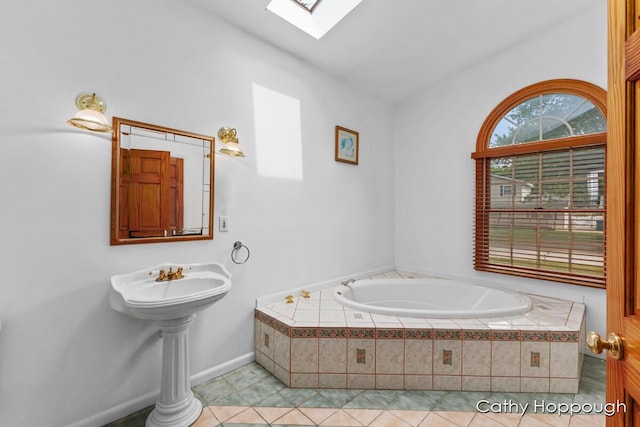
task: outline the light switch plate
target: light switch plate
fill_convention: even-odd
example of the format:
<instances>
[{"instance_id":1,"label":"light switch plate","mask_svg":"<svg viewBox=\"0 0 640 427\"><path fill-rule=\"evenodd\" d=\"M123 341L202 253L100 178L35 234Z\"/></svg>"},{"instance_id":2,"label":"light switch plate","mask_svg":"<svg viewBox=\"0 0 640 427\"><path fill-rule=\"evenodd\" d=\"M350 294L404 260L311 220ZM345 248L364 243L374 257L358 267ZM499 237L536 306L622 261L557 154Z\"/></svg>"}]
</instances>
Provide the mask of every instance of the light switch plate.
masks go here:
<instances>
[{"instance_id":1,"label":"light switch plate","mask_svg":"<svg viewBox=\"0 0 640 427\"><path fill-rule=\"evenodd\" d=\"M219 216L219 231L222 232L228 232L229 230L229 221L228 216Z\"/></svg>"}]
</instances>

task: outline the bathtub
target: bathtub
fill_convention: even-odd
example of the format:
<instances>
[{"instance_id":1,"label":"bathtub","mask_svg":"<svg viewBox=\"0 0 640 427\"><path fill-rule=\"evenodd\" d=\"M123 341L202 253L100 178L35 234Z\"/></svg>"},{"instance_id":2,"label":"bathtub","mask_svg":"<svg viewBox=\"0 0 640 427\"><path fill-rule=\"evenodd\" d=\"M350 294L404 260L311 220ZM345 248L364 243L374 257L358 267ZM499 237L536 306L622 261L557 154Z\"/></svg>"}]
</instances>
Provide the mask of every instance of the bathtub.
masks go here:
<instances>
[{"instance_id":1,"label":"bathtub","mask_svg":"<svg viewBox=\"0 0 640 427\"><path fill-rule=\"evenodd\" d=\"M471 318L486 318L518 315L530 311L532 307L530 298L522 294L503 289L483 286L447 279L428 278L424 279L377 279L359 280L346 285L339 285L334 288L333 298L344 306L356 311L399 317L434 318L448 318L452 319Z\"/></svg>"},{"instance_id":2,"label":"bathtub","mask_svg":"<svg viewBox=\"0 0 640 427\"><path fill-rule=\"evenodd\" d=\"M289 298L255 308L254 347L257 362L290 388L444 390L495 392L578 393L585 340L586 304L531 294L522 295L508 291L462 283L452 280L418 278L412 273L391 272L396 276L403 274L408 278L364 279L346 286L332 286L312 293L302 292ZM382 301L393 301L393 310L381 305ZM527 311L518 315L507 315L514 310ZM479 318L470 318L472 309Z\"/></svg>"}]
</instances>

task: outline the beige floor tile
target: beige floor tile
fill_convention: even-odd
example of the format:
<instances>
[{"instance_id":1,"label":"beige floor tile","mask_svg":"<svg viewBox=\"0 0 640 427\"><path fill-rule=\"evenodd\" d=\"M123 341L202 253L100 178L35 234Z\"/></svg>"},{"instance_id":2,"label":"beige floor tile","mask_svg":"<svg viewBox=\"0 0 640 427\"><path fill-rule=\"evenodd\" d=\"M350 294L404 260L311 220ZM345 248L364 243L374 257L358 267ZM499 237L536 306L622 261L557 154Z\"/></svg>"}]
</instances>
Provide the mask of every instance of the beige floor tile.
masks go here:
<instances>
[{"instance_id":1,"label":"beige floor tile","mask_svg":"<svg viewBox=\"0 0 640 427\"><path fill-rule=\"evenodd\" d=\"M544 427L548 426L559 427L565 427L569 426L570 418L572 418L568 415L564 415L560 416L553 414L526 414L521 422L520 426L540 426ZM537 424L532 421L534 420L543 424Z\"/></svg>"},{"instance_id":2,"label":"beige floor tile","mask_svg":"<svg viewBox=\"0 0 640 427\"><path fill-rule=\"evenodd\" d=\"M430 411L403 410L389 410L392 414L400 418L412 426L417 426L426 418Z\"/></svg>"},{"instance_id":3,"label":"beige floor tile","mask_svg":"<svg viewBox=\"0 0 640 427\"><path fill-rule=\"evenodd\" d=\"M335 413L337 412L338 408L297 408L301 412L315 423L320 424Z\"/></svg>"},{"instance_id":4,"label":"beige floor tile","mask_svg":"<svg viewBox=\"0 0 640 427\"><path fill-rule=\"evenodd\" d=\"M596 426L601 427L605 427L606 423L606 416L602 415L573 415L570 420L569 427L592 427Z\"/></svg>"},{"instance_id":5,"label":"beige floor tile","mask_svg":"<svg viewBox=\"0 0 640 427\"><path fill-rule=\"evenodd\" d=\"M373 421L369 425L369 427L411 427L410 425L398 417L394 415L388 411L383 411L383 413Z\"/></svg>"},{"instance_id":6,"label":"beige floor tile","mask_svg":"<svg viewBox=\"0 0 640 427\"><path fill-rule=\"evenodd\" d=\"M519 423L518 427L551 427L551 424L548 424L540 419L525 415L521 420L520 425Z\"/></svg>"},{"instance_id":7,"label":"beige floor tile","mask_svg":"<svg viewBox=\"0 0 640 427\"><path fill-rule=\"evenodd\" d=\"M350 427L362 427L362 424L352 416L342 410L335 411L335 413L318 425L325 426Z\"/></svg>"},{"instance_id":8,"label":"beige floor tile","mask_svg":"<svg viewBox=\"0 0 640 427\"><path fill-rule=\"evenodd\" d=\"M367 426L375 419L383 413L383 410L369 409L343 409L343 411L347 413L359 421L362 425Z\"/></svg>"},{"instance_id":9,"label":"beige floor tile","mask_svg":"<svg viewBox=\"0 0 640 427\"><path fill-rule=\"evenodd\" d=\"M208 407L216 418L222 423L226 422L229 419L233 417L243 411L249 407L243 406L210 406Z\"/></svg>"},{"instance_id":10,"label":"beige floor tile","mask_svg":"<svg viewBox=\"0 0 640 427\"><path fill-rule=\"evenodd\" d=\"M294 409L282 417L276 420L273 424L281 424L286 425L288 424L295 425L313 426L317 425L297 409Z\"/></svg>"},{"instance_id":11,"label":"beige floor tile","mask_svg":"<svg viewBox=\"0 0 640 427\"><path fill-rule=\"evenodd\" d=\"M217 427L220 423L211 410L207 407L205 407L197 421L191 427Z\"/></svg>"},{"instance_id":12,"label":"beige floor tile","mask_svg":"<svg viewBox=\"0 0 640 427\"><path fill-rule=\"evenodd\" d=\"M518 427L521 417L514 414L479 414L481 413L475 415L472 421L470 422L469 427Z\"/></svg>"},{"instance_id":13,"label":"beige floor tile","mask_svg":"<svg viewBox=\"0 0 640 427\"><path fill-rule=\"evenodd\" d=\"M474 418L475 414L474 412L454 412L434 411L437 415L446 419L451 422L460 427L464 427L468 426L472 419Z\"/></svg>"},{"instance_id":14,"label":"beige floor tile","mask_svg":"<svg viewBox=\"0 0 640 427\"><path fill-rule=\"evenodd\" d=\"M261 424L266 422L258 413L254 408L249 408L232 417L223 423L228 424Z\"/></svg>"},{"instance_id":15,"label":"beige floor tile","mask_svg":"<svg viewBox=\"0 0 640 427\"><path fill-rule=\"evenodd\" d=\"M508 427L514 427L519 426L523 415L511 413L489 413L487 414L481 414L499 423Z\"/></svg>"},{"instance_id":16,"label":"beige floor tile","mask_svg":"<svg viewBox=\"0 0 640 427\"><path fill-rule=\"evenodd\" d=\"M255 409L266 422L270 424L279 418L283 417L286 414L295 408L277 407L255 407Z\"/></svg>"},{"instance_id":17,"label":"beige floor tile","mask_svg":"<svg viewBox=\"0 0 640 427\"><path fill-rule=\"evenodd\" d=\"M438 415L434 412L430 412L418 427L457 427L457 425L450 421Z\"/></svg>"}]
</instances>

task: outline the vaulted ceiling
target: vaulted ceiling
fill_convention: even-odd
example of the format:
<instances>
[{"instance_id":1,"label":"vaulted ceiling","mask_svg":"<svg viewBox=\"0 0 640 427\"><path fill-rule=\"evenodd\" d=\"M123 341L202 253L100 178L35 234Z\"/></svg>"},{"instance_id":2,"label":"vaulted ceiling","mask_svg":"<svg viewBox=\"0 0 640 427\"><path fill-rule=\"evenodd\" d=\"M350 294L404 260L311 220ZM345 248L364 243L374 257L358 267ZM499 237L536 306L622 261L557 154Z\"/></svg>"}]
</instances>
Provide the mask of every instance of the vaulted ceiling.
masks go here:
<instances>
[{"instance_id":1,"label":"vaulted ceiling","mask_svg":"<svg viewBox=\"0 0 640 427\"><path fill-rule=\"evenodd\" d=\"M193 0L231 24L357 87L393 104L400 102L425 89L442 79L487 60L505 50L514 48L525 40L550 27L559 25L575 16L595 8L606 9L606 0L365 0L359 5L320 40L315 39L265 9L270 0ZM341 0L322 0L326 2Z\"/></svg>"}]
</instances>

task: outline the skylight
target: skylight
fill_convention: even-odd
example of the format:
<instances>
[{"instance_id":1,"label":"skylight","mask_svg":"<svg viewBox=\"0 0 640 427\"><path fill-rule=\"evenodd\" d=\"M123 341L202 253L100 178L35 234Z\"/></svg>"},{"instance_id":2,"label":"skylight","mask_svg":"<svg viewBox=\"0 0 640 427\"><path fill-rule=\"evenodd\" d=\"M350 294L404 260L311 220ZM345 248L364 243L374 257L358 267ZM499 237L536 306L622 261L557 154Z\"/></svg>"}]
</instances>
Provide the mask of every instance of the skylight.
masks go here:
<instances>
[{"instance_id":1,"label":"skylight","mask_svg":"<svg viewBox=\"0 0 640 427\"><path fill-rule=\"evenodd\" d=\"M271 0L267 7L268 10L274 13L318 40L323 36L359 4L362 0L318 0Z\"/></svg>"}]
</instances>

